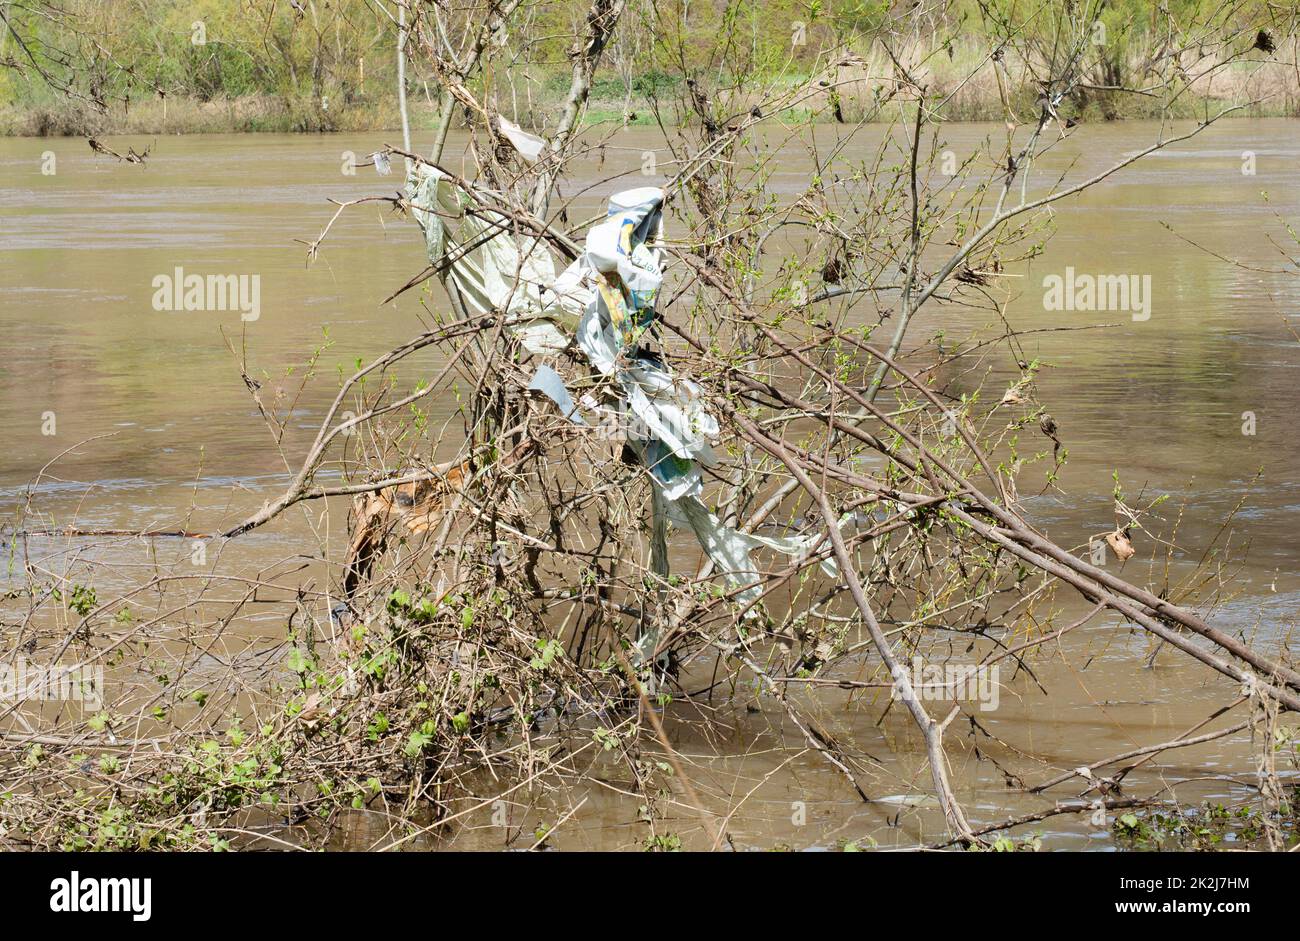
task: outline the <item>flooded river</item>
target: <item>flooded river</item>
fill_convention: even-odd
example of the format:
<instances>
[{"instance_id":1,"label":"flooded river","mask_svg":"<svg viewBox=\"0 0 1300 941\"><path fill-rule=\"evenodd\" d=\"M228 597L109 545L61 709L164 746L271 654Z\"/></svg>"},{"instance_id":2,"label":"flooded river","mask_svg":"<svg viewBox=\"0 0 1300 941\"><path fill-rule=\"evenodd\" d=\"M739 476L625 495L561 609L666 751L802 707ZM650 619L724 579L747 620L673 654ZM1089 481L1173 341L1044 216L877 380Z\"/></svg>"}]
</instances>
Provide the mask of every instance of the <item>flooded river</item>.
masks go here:
<instances>
[{"instance_id":1,"label":"flooded river","mask_svg":"<svg viewBox=\"0 0 1300 941\"><path fill-rule=\"evenodd\" d=\"M335 376L420 331L427 316L415 291L383 307L380 302L425 264L418 230L379 202L345 212L311 267L305 252L335 210L329 201L392 193L401 180L348 166L397 136L217 135L158 139L144 168L93 155L82 139L0 139L0 429L0 522L9 527L27 501L48 521L93 529L184 528L209 532L235 523L285 488L337 388ZM1063 545L1077 547L1114 526L1111 473L1118 470L1127 493L1171 494L1163 515L1180 518L1178 540L1193 556L1217 537L1228 515L1231 592L1215 613L1219 624L1266 648L1290 647L1300 603L1300 276L1297 245L1279 220L1300 226L1300 123L1285 120L1230 120L1121 172L1056 210L1055 233L1042 256L1017 268L1007 319L1020 330L1114 323L1105 329L1031 333L1022 339L1026 354L1049 364L1039 378L1039 398L1056 419L1070 456L1056 493L1025 497L1025 515ZM903 847L942 837L942 819L923 801L887 798L928 793L928 777L914 774L919 747L901 710L828 699L822 719L853 752L879 760L873 804L863 804L834 769L809 752L781 712L738 708L724 719L729 736L700 738L686 708L669 710L668 730L704 803L732 814L726 828L736 848L833 848L844 840ZM975 747L1048 757L1035 782L1090 760L1177 737L1233 698L1225 680L1180 656L1162 654L1147 668L1148 639L1100 619L1068 638L1036 670L1050 697L1024 677L1010 683L981 724L1001 745L964 728L950 733L955 783L973 823L997 821L1045 805L1010 789L996 763L978 759ZM632 848L644 838L636 804L612 780L577 792L517 797L507 837L486 811L439 846L497 848L578 807L552 841L562 848ZM1145 792L1170 784L1184 805L1242 795L1218 775L1252 776L1254 747L1244 734L1167 754L1130 777ZM1043 278L1066 270L1150 276L1149 316L1044 309ZM156 310L154 278L186 272L259 275L258 317L242 321L240 313ZM1083 177L1153 142L1156 125L1133 122L1078 129L1035 172ZM313 550L317 510L299 508L225 549L232 564L269 566ZM626 169L630 181L593 187L574 201L584 218L614 189L644 184L641 153L657 146L657 131L633 129L606 148L603 166L583 165L592 180ZM1111 848L1109 829L1072 814L1033 826L1052 848ZM293 408L283 441L271 437L240 378L240 349L267 397ZM914 339L942 330L955 339L988 325L932 308L917 320ZM771 186L793 192L810 172L802 151L791 148ZM994 128L961 124L944 130L960 163ZM667 823L689 847L707 843L694 812ZM314 383L298 396L303 364L328 333ZM1124 574L1136 581L1151 577L1148 542ZM427 351L409 369L435 371L441 354ZM34 554L55 552L66 540L32 541ZM346 845L369 846L364 827ZM28 485L57 456L39 487Z\"/></svg>"}]
</instances>

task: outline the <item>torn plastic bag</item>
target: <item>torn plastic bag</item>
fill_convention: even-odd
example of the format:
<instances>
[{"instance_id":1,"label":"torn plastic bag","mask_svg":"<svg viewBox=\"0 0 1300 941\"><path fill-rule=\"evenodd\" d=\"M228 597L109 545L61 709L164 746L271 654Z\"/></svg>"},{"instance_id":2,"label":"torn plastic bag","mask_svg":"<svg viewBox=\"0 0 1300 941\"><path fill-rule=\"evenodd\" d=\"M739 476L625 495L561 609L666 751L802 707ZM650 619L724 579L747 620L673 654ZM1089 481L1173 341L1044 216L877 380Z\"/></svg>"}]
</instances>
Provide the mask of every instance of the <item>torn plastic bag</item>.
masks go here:
<instances>
[{"instance_id":1,"label":"torn plastic bag","mask_svg":"<svg viewBox=\"0 0 1300 941\"><path fill-rule=\"evenodd\" d=\"M415 163L408 177L407 186L415 218L425 234L427 256L435 266L451 259L447 274L469 307L480 315L496 309L506 313L514 333L529 351L539 354L558 352L568 346L577 323L576 311L558 303L553 288L556 281L554 262L542 240L526 235L517 242L508 218L489 210L473 209L473 199L437 168Z\"/></svg>"},{"instance_id":2,"label":"torn plastic bag","mask_svg":"<svg viewBox=\"0 0 1300 941\"><path fill-rule=\"evenodd\" d=\"M616 381L625 409L627 440L649 472L668 522L690 531L730 584L744 589L738 597L745 604L758 596L758 575L751 560L751 550L762 546L800 559L821 541L821 534L776 538L754 536L725 526L699 499L704 486L698 465L710 466L715 460L710 444L720 430L699 399L699 388L690 380L678 377L652 352L642 349L642 340L652 324L663 275L661 251L653 245L662 237L663 191L644 187L612 195L606 220L588 230L583 254L557 277L546 245L526 235L522 250L506 217L487 210L471 210L472 198L438 169L417 164L407 180L414 213L425 234L429 261L436 265L451 257L447 274L470 307L480 314L499 309L511 317L511 330L532 353L546 354L565 349L574 337L593 368ZM559 374L543 364L529 385L552 398L572 422L585 424ZM833 559L820 564L833 577L838 574Z\"/></svg>"},{"instance_id":3,"label":"torn plastic bag","mask_svg":"<svg viewBox=\"0 0 1300 941\"><path fill-rule=\"evenodd\" d=\"M578 408L559 374L549 366L541 365L533 377L528 388L542 392L559 406L564 417L579 425L588 424Z\"/></svg>"},{"instance_id":4,"label":"torn plastic bag","mask_svg":"<svg viewBox=\"0 0 1300 941\"><path fill-rule=\"evenodd\" d=\"M618 193L611 197L606 220L592 227L587 233L584 254L573 266L578 274L594 274L594 296L579 328L579 341L593 364L607 375L614 372L617 358L624 351L635 358L640 339L654 319L654 305L663 280L659 249L650 247L649 240L661 236L663 190L647 187Z\"/></svg>"},{"instance_id":5,"label":"torn plastic bag","mask_svg":"<svg viewBox=\"0 0 1300 941\"><path fill-rule=\"evenodd\" d=\"M497 115L497 129L523 158L530 163L534 163L538 160L546 146L543 139L524 130L501 115Z\"/></svg>"},{"instance_id":6,"label":"torn plastic bag","mask_svg":"<svg viewBox=\"0 0 1300 941\"><path fill-rule=\"evenodd\" d=\"M687 496L680 499L667 501L667 515L672 524L691 530L710 558L733 586L745 588L737 595L740 603L748 603L758 596L759 573L755 570L751 558L752 549L762 546L801 560L813 551L822 538L822 533L778 538L757 536L727 527L696 496ZM831 577L838 577L838 567L831 556L819 563L823 571Z\"/></svg>"},{"instance_id":7,"label":"torn plastic bag","mask_svg":"<svg viewBox=\"0 0 1300 941\"><path fill-rule=\"evenodd\" d=\"M622 388L637 426L629 429L630 439L663 442L676 457L714 463L709 443L718 433L717 423L700 405L695 384L676 378L658 357L641 349L641 340L655 319L654 305L663 281L660 251L648 242L661 236L663 192L656 188L639 188L611 196L607 219L588 230L584 254L560 276L561 287L569 297L579 297L578 286L588 281L587 306L578 327L578 342L592 364L605 375L614 375Z\"/></svg>"}]
</instances>

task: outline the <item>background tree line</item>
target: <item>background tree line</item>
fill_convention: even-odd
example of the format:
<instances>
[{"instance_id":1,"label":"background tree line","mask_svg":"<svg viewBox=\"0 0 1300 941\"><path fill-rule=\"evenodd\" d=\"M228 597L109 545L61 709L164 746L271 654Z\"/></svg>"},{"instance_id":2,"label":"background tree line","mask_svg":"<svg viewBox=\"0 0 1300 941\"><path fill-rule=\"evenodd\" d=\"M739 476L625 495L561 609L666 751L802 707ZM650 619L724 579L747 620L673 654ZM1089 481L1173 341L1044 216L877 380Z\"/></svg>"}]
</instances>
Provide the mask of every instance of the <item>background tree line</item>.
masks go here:
<instances>
[{"instance_id":1,"label":"background tree line","mask_svg":"<svg viewBox=\"0 0 1300 941\"><path fill-rule=\"evenodd\" d=\"M23 134L268 130L355 130L397 126L395 72L399 5L391 0L67 0L63 2L0 0L0 132ZM893 32L888 46L880 38L900 5L882 0L633 0L593 85L587 121L645 122L650 98L674 92L683 75L697 74L715 85L804 81L826 49L841 51L849 75L829 113L847 121L866 112L895 56L918 70L923 80L940 89L958 84L997 46L996 37L1015 33L1048 49L1069 6L1043 0L958 0L922 9L911 22L911 42ZM1262 27L1264 35L1250 34L1277 59L1276 68L1260 73L1229 69L1185 98L1184 107L1243 92L1233 82L1271 85L1258 114L1300 114L1300 79L1294 40L1295 8L1256 0L1225 6L1215 0L1111 0L1095 23L1090 86L1077 92L1072 106L1105 119L1145 116L1142 94L1119 94L1118 88L1139 89L1166 56L1187 54L1186 39L1209 21ZM474 79L508 102L522 124L536 124L560 102L568 86L572 47L588 5L581 0L525 0L495 40L508 48L510 67ZM1030 72L1006 57L979 72L948 104L952 119L997 119L1016 101L1030 108L1038 94ZM438 78L413 63L407 82L415 118L438 109ZM475 13L454 3L408 0L439 8L449 28L470 31ZM935 52L929 39L949 36Z\"/></svg>"}]
</instances>

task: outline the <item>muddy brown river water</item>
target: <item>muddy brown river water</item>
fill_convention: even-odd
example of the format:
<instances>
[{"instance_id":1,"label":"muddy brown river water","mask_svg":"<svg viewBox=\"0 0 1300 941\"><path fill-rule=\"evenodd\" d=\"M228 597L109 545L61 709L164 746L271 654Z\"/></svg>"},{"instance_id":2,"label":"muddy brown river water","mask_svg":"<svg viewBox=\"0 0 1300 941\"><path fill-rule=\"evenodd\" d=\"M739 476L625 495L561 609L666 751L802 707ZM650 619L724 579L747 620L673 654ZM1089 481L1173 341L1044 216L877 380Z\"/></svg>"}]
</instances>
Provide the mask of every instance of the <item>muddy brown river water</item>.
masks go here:
<instances>
[{"instance_id":1,"label":"muddy brown river water","mask_svg":"<svg viewBox=\"0 0 1300 941\"><path fill-rule=\"evenodd\" d=\"M0 523L9 524L41 468L73 445L30 496L57 523L92 528L213 530L237 522L283 488L335 391L335 368L378 354L420 330L421 308L414 292L385 307L378 303L424 265L415 225L371 203L345 213L314 266L304 265L305 247L334 212L328 201L392 192L400 175L344 174L348 151L363 156L397 135L216 135L159 139L145 168L93 156L83 140L0 139ZM1025 498L1025 515L1064 545L1077 546L1113 526L1111 472L1118 470L1129 492L1167 493L1182 512L1178 541L1195 554L1244 500L1229 529L1233 568L1232 596L1214 612L1218 623L1262 646L1297 650L1294 628L1300 609L1300 283L1299 248L1281 221L1300 226L1300 121L1244 119L1219 123L1198 137L1142 161L1060 207L1044 255L1021 269L1007 318L1020 329L1114 323L1105 330L1029 334L1024 350L1050 364L1039 380L1039 397L1057 420L1070 455L1057 494ZM809 753L779 711L735 709L724 737L703 740L685 713L670 711L668 729L704 802L735 810L726 827L737 848L834 848L843 839L906 847L942 836L942 820L924 798L929 778L915 774L920 747L903 716L860 699L850 706L828 698L823 719L855 750L881 760L874 804L862 804L837 772ZM1233 695L1226 681L1181 657L1160 656L1147 668L1148 639L1099 620L1066 639L1037 669L1050 698L1024 677L1009 683L982 722L1003 743L1049 759L1041 778L1094 759L1170 739L1199 723ZM577 808L552 841L561 848L633 848L645 837L636 808L612 780L572 792L517 799L506 832L486 809L448 840L413 845L498 849ZM1247 792L1221 776L1253 781L1254 746L1245 734L1170 753L1132 775L1136 791L1169 786L1182 804L1238 799ZM156 311L154 277L176 270L260 275L259 317L242 323L239 312ZM1150 276L1150 316L1044 309L1043 278L1073 271ZM1040 809L1047 802L1013 792L994 763L978 759L965 729L952 733L953 780L973 822L989 822ZM277 379L321 343L324 328L333 344L320 360L323 377L297 401L280 453L258 416L223 336L240 345L272 392L292 398L297 379ZM1156 125L1132 122L1079 129L1037 169L1081 178L1153 142ZM658 133L634 128L606 149L604 167L585 166L569 189L626 166L630 182L598 185L575 201L585 215L614 189L646 183L637 171ZM229 546L231 562L269 564L301 552L316 518L304 510ZM1083 816L1062 816L1033 826L1049 848L1111 849L1112 835ZM932 309L917 321L913 336L962 335L984 325ZM810 170L802 151L791 147L771 185L778 195L795 189ZM944 132L959 161L995 128L956 124ZM668 825L691 848L707 843L694 812L684 806ZM1125 575L1145 578L1147 545ZM430 351L410 369L434 371L439 355ZM35 540L35 554L58 552L65 542ZM361 824L341 845L371 845ZM859 157L875 138L865 131Z\"/></svg>"}]
</instances>

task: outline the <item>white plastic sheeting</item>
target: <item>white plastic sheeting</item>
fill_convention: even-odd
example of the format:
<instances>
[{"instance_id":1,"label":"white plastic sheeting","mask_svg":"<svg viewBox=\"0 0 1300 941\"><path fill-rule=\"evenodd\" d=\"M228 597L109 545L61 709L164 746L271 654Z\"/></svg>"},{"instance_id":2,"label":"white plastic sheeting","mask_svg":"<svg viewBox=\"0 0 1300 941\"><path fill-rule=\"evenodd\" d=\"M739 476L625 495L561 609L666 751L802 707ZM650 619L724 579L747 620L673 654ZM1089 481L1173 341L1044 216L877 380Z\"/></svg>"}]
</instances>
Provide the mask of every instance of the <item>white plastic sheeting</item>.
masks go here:
<instances>
[{"instance_id":1,"label":"white plastic sheeting","mask_svg":"<svg viewBox=\"0 0 1300 941\"><path fill-rule=\"evenodd\" d=\"M497 129L511 144L518 153L529 163L537 162L544 150L546 145L543 139L525 131L503 116L497 115Z\"/></svg>"},{"instance_id":2,"label":"white plastic sheeting","mask_svg":"<svg viewBox=\"0 0 1300 941\"><path fill-rule=\"evenodd\" d=\"M557 274L550 254L537 238L525 237L516 242L511 222L503 215L478 207L471 196L437 169L417 163L408 176L407 187L416 220L424 232L428 259L435 265L451 262L446 276L470 309L481 315L493 310L505 312L516 335L532 353L543 354L557 352L569 345L584 307L576 300L560 303L554 292Z\"/></svg>"},{"instance_id":3,"label":"white plastic sheeting","mask_svg":"<svg viewBox=\"0 0 1300 941\"><path fill-rule=\"evenodd\" d=\"M557 277L548 249L533 235L517 235L508 218L474 205L472 197L436 168L417 164L408 177L408 191L416 219L424 231L429 260L435 266L451 260L446 275L470 309L482 315L493 310L505 313L512 331L529 351L543 356L567 349L575 339L591 367L617 384L628 443L651 473L669 522L693 532L702 547L746 603L758 596L758 577L749 554L760 545L797 558L807 555L820 541L820 535L779 538L757 537L726 526L701 501L703 483L699 469L716 461L710 444L718 435L718 424L700 402L698 386L674 372L640 342L655 320L655 305L662 282L663 190L646 187L616 193L610 198L607 217L587 232L583 254ZM557 373L543 364L531 384L558 403L567 418L583 423ZM833 561L821 563L828 574L837 574Z\"/></svg>"}]
</instances>

